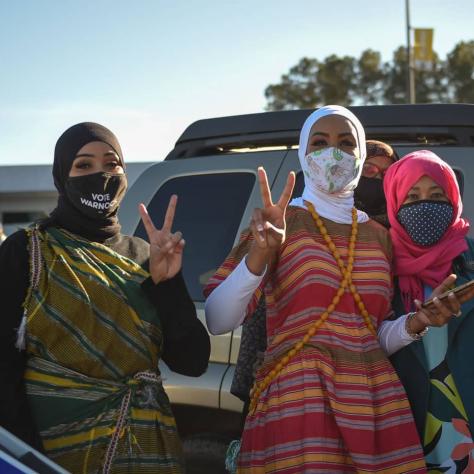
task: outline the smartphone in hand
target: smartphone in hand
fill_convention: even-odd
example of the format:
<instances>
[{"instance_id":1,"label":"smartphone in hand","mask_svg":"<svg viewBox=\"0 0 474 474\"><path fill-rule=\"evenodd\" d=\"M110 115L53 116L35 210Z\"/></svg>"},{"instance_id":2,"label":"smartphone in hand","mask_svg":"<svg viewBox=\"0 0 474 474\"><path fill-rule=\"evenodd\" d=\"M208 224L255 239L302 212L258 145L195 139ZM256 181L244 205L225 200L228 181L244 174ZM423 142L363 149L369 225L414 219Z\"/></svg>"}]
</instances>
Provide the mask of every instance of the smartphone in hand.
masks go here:
<instances>
[{"instance_id":1,"label":"smartphone in hand","mask_svg":"<svg viewBox=\"0 0 474 474\"><path fill-rule=\"evenodd\" d=\"M471 281L444 292L437 297L441 302L446 303L449 301L447 296L451 293L454 293L461 303L463 303L468 300L474 297L474 280ZM434 303L432 298L422 304L422 307L425 308L430 309L430 307L435 307Z\"/></svg>"}]
</instances>

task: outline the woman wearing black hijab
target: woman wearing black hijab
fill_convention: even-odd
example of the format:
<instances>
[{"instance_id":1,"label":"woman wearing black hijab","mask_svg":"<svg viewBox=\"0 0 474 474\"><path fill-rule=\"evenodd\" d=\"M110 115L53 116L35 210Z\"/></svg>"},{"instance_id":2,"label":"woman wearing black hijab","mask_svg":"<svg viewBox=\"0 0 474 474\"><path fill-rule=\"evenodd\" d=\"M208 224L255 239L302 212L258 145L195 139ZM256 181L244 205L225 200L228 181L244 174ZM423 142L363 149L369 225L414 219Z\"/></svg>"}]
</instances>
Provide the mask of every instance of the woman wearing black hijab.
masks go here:
<instances>
[{"instance_id":1,"label":"woman wearing black hijab","mask_svg":"<svg viewBox=\"0 0 474 474\"><path fill-rule=\"evenodd\" d=\"M117 212L127 186L121 149L114 134L100 124L82 123L69 128L56 143L53 171L54 181L59 192L58 205L47 219L10 236L0 248L0 300L3 306L0 327L0 425L47 454L70 472L152 472L175 473L183 471L181 448L173 416L159 375L158 362L161 357L173 371L197 377L206 370L210 349L207 331L199 321L181 274L182 253L184 242L180 233L171 233L177 197L171 197L162 230L155 228L143 205L140 211L151 245L140 238L121 235Z\"/></svg>"},{"instance_id":2,"label":"woman wearing black hijab","mask_svg":"<svg viewBox=\"0 0 474 474\"><path fill-rule=\"evenodd\" d=\"M386 201L383 186L383 181L385 174L390 166L395 162L399 160L397 153L391 146L383 142L375 140L366 140L367 156L362 169L362 174L357 187L354 191L354 199L356 208L366 212L370 218L378 222L388 229L390 226L387 215Z\"/></svg>"}]
</instances>

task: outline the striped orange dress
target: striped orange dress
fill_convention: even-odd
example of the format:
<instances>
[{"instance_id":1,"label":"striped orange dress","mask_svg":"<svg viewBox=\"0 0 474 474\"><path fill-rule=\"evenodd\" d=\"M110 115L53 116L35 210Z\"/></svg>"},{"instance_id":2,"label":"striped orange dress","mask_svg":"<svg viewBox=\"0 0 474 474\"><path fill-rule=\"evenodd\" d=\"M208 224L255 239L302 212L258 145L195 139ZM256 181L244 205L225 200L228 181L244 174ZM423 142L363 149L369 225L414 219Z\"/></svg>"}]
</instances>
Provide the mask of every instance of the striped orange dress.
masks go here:
<instances>
[{"instance_id":1,"label":"striped orange dress","mask_svg":"<svg viewBox=\"0 0 474 474\"><path fill-rule=\"evenodd\" d=\"M397 376L375 338L367 328L350 292L346 291L335 310L300 353L296 355L261 395L255 411L248 415L243 433L238 473L374 472L393 473L425 473L425 464L419 440L406 396ZM342 278L337 264L308 211L290 206L287 211L287 239L280 251L278 264L255 292L248 308L251 315L263 291L266 297L268 346L263 363L256 380L261 381L276 364L306 333L310 325L329 306ZM390 313L392 289L390 270L390 246L387 231L373 221L359 225L353 274L353 280L376 328ZM225 279L246 254L253 237L247 230L236 247L210 281L206 289L208 294ZM346 265L351 226L322 219Z\"/></svg>"}]
</instances>

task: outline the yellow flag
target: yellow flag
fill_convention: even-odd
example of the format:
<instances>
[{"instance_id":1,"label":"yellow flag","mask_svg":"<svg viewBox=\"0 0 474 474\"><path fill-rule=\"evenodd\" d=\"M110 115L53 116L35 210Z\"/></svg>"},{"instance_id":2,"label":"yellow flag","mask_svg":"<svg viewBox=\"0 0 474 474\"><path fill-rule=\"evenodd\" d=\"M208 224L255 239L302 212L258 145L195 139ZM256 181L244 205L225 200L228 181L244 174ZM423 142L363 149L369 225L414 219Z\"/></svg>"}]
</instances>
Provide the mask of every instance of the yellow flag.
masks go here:
<instances>
[{"instance_id":1,"label":"yellow flag","mask_svg":"<svg viewBox=\"0 0 474 474\"><path fill-rule=\"evenodd\" d=\"M429 62L433 61L433 29L427 29L415 28L414 31L415 40L414 43L414 59L418 61L424 61Z\"/></svg>"}]
</instances>

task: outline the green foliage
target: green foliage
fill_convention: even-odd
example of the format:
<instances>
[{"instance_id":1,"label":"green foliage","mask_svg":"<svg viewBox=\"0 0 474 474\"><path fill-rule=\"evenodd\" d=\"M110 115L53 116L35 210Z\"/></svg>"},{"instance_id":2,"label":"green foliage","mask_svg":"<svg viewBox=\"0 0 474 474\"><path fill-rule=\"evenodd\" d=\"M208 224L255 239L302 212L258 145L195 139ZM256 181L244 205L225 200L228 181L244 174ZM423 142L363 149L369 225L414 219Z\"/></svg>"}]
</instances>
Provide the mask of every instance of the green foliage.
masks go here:
<instances>
[{"instance_id":1,"label":"green foliage","mask_svg":"<svg viewBox=\"0 0 474 474\"><path fill-rule=\"evenodd\" d=\"M384 64L384 73L383 82L384 86L383 99L384 103L398 104L407 102L407 65L406 48L400 46L393 54L392 62Z\"/></svg>"},{"instance_id":2,"label":"green foliage","mask_svg":"<svg viewBox=\"0 0 474 474\"><path fill-rule=\"evenodd\" d=\"M354 77L353 73L355 62L354 58L348 56L340 57L332 55L325 59L318 69L316 77L317 81L316 83L319 88L319 95L324 98L326 103L336 103L342 105L349 105L351 102L351 92L354 87Z\"/></svg>"},{"instance_id":3,"label":"green foliage","mask_svg":"<svg viewBox=\"0 0 474 474\"><path fill-rule=\"evenodd\" d=\"M365 104L376 104L380 103L383 96L383 83L385 76L384 67L382 63L381 56L379 52L368 49L368 50L363 51L360 57L357 61L357 69L358 75L356 76L354 92L361 100Z\"/></svg>"},{"instance_id":4,"label":"green foliage","mask_svg":"<svg viewBox=\"0 0 474 474\"><path fill-rule=\"evenodd\" d=\"M313 108L320 104L321 100L317 88L317 73L321 64L315 59L302 58L298 64L290 69L289 73L282 76L280 83L268 86L265 91L265 96L268 101L267 109L271 110L285 110L297 108Z\"/></svg>"},{"instance_id":5,"label":"green foliage","mask_svg":"<svg viewBox=\"0 0 474 474\"><path fill-rule=\"evenodd\" d=\"M452 95L455 102L474 102L474 40L467 42L461 42L456 45L452 52L448 53L446 73L448 77Z\"/></svg>"},{"instance_id":6,"label":"green foliage","mask_svg":"<svg viewBox=\"0 0 474 474\"><path fill-rule=\"evenodd\" d=\"M297 108L312 108L325 104L334 103L342 105L358 104L407 103L407 61L406 48L401 46L395 50L391 61L383 63L379 52L369 49L362 52L359 58L333 55L329 56L322 61L312 58L304 58L287 73L282 76L279 83L269 85L265 91L268 110L287 110ZM458 43L447 56L446 60L441 60L435 52L433 62L429 64L417 64L415 72L415 85L416 103L445 102L474 102L474 41Z\"/></svg>"}]
</instances>

